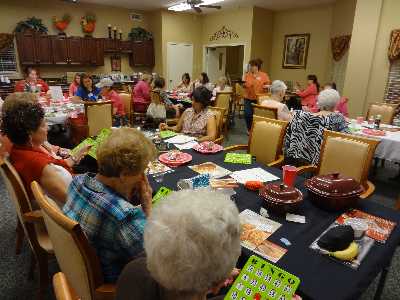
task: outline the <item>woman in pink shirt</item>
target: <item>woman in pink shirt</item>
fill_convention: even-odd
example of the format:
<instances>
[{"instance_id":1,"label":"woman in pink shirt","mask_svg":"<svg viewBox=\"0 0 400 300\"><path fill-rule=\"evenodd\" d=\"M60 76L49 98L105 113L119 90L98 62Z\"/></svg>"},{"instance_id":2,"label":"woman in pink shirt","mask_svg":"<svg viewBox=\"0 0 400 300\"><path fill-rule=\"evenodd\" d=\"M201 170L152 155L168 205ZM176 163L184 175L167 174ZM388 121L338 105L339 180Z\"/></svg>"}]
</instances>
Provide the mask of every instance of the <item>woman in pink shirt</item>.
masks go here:
<instances>
[{"instance_id":1,"label":"woman in pink shirt","mask_svg":"<svg viewBox=\"0 0 400 300\"><path fill-rule=\"evenodd\" d=\"M303 107L303 109L314 112L318 109L316 104L320 86L317 79L316 75L308 75L307 80L307 86L304 90L300 90L298 82L296 85L297 85L296 90L296 94L301 97L301 104Z\"/></svg>"},{"instance_id":2,"label":"woman in pink shirt","mask_svg":"<svg viewBox=\"0 0 400 300\"><path fill-rule=\"evenodd\" d=\"M79 73L76 73L74 77L74 79L72 83L70 84L69 89L69 97L71 97L75 96L78 89L80 85L80 77L81 77Z\"/></svg>"},{"instance_id":3,"label":"woman in pink shirt","mask_svg":"<svg viewBox=\"0 0 400 300\"><path fill-rule=\"evenodd\" d=\"M151 92L150 82L151 84L151 75L145 74L143 74L141 80L135 85L133 95L132 93L134 109L135 112L146 113L148 107L151 101L150 90Z\"/></svg>"},{"instance_id":4,"label":"woman in pink shirt","mask_svg":"<svg viewBox=\"0 0 400 300\"><path fill-rule=\"evenodd\" d=\"M111 101L113 106L113 126L118 127L123 126L128 124L128 121L125 115L124 103L118 93L114 90L113 86L114 82L109 78L104 78L95 86L102 89L101 90L102 99Z\"/></svg>"},{"instance_id":5,"label":"woman in pink shirt","mask_svg":"<svg viewBox=\"0 0 400 300\"><path fill-rule=\"evenodd\" d=\"M342 95L339 101L336 106L335 111L336 111L340 112L343 116L348 117L348 98L343 96ZM337 90L336 83L334 82L330 83L329 83L324 86L324 90L327 89L331 88L332 89Z\"/></svg>"}]
</instances>

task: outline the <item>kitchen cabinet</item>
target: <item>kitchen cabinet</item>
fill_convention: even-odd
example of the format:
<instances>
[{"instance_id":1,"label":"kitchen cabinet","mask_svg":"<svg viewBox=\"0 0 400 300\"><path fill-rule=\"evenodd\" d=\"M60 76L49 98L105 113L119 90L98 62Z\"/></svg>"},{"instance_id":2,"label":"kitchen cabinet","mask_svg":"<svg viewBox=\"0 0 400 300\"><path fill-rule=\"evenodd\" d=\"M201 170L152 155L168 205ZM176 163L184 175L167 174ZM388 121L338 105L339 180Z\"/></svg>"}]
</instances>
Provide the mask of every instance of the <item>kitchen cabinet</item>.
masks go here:
<instances>
[{"instance_id":1,"label":"kitchen cabinet","mask_svg":"<svg viewBox=\"0 0 400 300\"><path fill-rule=\"evenodd\" d=\"M52 41L53 57L53 63L56 65L67 65L69 61L67 39L66 37L58 37L56 36L52 38L51 43Z\"/></svg>"},{"instance_id":2,"label":"kitchen cabinet","mask_svg":"<svg viewBox=\"0 0 400 300\"><path fill-rule=\"evenodd\" d=\"M53 64L52 45L50 36L46 35L37 35L35 39L35 54L36 64L45 65L49 65Z\"/></svg>"},{"instance_id":3,"label":"kitchen cabinet","mask_svg":"<svg viewBox=\"0 0 400 300\"><path fill-rule=\"evenodd\" d=\"M79 65L83 63L82 58L83 60L82 53L83 53L82 49L83 43L83 39L79 37L71 37L67 38L67 48L68 54L69 64L74 65Z\"/></svg>"},{"instance_id":4,"label":"kitchen cabinet","mask_svg":"<svg viewBox=\"0 0 400 300\"><path fill-rule=\"evenodd\" d=\"M35 50L35 34L33 33L19 33L16 35L17 47L19 56L19 60L21 65L35 65L36 63Z\"/></svg>"},{"instance_id":5,"label":"kitchen cabinet","mask_svg":"<svg viewBox=\"0 0 400 300\"><path fill-rule=\"evenodd\" d=\"M154 47L152 39L151 41L137 41L133 42L132 47L133 52L130 58L130 65L133 67L153 67L154 65Z\"/></svg>"}]
</instances>

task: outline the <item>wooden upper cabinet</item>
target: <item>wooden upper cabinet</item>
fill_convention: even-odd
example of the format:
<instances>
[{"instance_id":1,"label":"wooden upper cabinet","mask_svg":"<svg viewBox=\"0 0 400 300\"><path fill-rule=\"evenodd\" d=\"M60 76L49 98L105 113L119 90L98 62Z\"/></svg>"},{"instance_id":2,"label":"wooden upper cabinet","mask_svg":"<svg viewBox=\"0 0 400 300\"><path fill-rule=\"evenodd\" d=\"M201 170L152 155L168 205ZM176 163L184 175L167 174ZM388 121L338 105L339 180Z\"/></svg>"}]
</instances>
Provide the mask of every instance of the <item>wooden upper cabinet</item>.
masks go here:
<instances>
[{"instance_id":1,"label":"wooden upper cabinet","mask_svg":"<svg viewBox=\"0 0 400 300\"><path fill-rule=\"evenodd\" d=\"M130 60L131 66L138 67L153 67L154 65L154 50L153 41L145 41L141 42L137 41L138 42L133 42L132 46L133 52Z\"/></svg>"},{"instance_id":2,"label":"wooden upper cabinet","mask_svg":"<svg viewBox=\"0 0 400 300\"><path fill-rule=\"evenodd\" d=\"M95 65L98 66L104 66L104 39L98 38L96 40L95 63Z\"/></svg>"},{"instance_id":3,"label":"wooden upper cabinet","mask_svg":"<svg viewBox=\"0 0 400 300\"><path fill-rule=\"evenodd\" d=\"M82 41L82 49L81 54L82 52L81 60L82 64L89 65L96 65L96 50L97 44L96 39L92 38L83 38Z\"/></svg>"},{"instance_id":4,"label":"wooden upper cabinet","mask_svg":"<svg viewBox=\"0 0 400 300\"><path fill-rule=\"evenodd\" d=\"M54 36L51 40L52 44L53 56L53 60L54 64L61 65L68 64L69 59L68 55L67 38L63 37Z\"/></svg>"},{"instance_id":5,"label":"wooden upper cabinet","mask_svg":"<svg viewBox=\"0 0 400 300\"><path fill-rule=\"evenodd\" d=\"M37 35L35 41L36 46L35 53L36 59L36 63L42 65L49 65L53 64L52 46L51 37L47 35Z\"/></svg>"},{"instance_id":6,"label":"wooden upper cabinet","mask_svg":"<svg viewBox=\"0 0 400 300\"><path fill-rule=\"evenodd\" d=\"M18 55L19 53L19 60L21 65L35 65L36 63L35 52L35 36L32 32L31 34L18 33L16 36Z\"/></svg>"},{"instance_id":7,"label":"wooden upper cabinet","mask_svg":"<svg viewBox=\"0 0 400 300\"><path fill-rule=\"evenodd\" d=\"M104 38L104 52L107 52L111 53L118 52L120 47L119 44L119 40L106 38L105 40Z\"/></svg>"},{"instance_id":8,"label":"wooden upper cabinet","mask_svg":"<svg viewBox=\"0 0 400 300\"><path fill-rule=\"evenodd\" d=\"M69 64L82 64L82 40L84 39L77 37L69 37L68 39L67 37L68 43L67 42L68 54L68 59Z\"/></svg>"}]
</instances>

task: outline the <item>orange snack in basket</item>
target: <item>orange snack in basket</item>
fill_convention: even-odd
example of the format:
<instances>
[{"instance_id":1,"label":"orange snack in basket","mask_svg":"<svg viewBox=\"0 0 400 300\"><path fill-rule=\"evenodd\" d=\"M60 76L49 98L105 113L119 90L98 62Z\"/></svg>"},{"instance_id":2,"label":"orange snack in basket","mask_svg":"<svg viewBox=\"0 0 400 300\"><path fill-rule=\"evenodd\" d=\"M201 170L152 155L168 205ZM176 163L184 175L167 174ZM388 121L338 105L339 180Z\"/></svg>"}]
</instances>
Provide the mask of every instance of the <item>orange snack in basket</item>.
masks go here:
<instances>
[{"instance_id":1,"label":"orange snack in basket","mask_svg":"<svg viewBox=\"0 0 400 300\"><path fill-rule=\"evenodd\" d=\"M262 186L263 188L263 183L259 181L248 181L245 183L245 187L250 190L254 191L259 190Z\"/></svg>"}]
</instances>

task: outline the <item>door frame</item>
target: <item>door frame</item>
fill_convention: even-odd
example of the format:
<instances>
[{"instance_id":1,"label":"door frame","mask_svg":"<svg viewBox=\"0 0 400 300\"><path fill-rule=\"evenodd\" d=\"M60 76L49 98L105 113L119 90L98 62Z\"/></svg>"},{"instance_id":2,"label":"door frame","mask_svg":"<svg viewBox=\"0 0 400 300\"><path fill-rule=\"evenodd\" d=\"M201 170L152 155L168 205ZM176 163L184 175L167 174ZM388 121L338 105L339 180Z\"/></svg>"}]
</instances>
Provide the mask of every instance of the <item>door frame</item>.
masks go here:
<instances>
[{"instance_id":1,"label":"door frame","mask_svg":"<svg viewBox=\"0 0 400 300\"><path fill-rule=\"evenodd\" d=\"M207 48L229 47L232 46L243 46L243 57L242 72L244 75L246 68L247 64L246 57L246 52L248 51L245 43L226 43L222 44L211 44L203 45L202 65L202 69L206 72L209 70L206 70L207 66L206 62L207 58Z\"/></svg>"},{"instance_id":2,"label":"door frame","mask_svg":"<svg viewBox=\"0 0 400 300\"><path fill-rule=\"evenodd\" d=\"M169 82L170 78L168 62L168 53L169 45L173 44L176 45L190 45L192 48L192 70L190 75L191 77L192 78L194 70L194 59L195 61L194 52L194 44L189 42L188 43L184 42L171 42L171 41L166 43L166 54L165 58L166 62L166 73L165 71L166 77L166 86L169 86Z\"/></svg>"}]
</instances>

